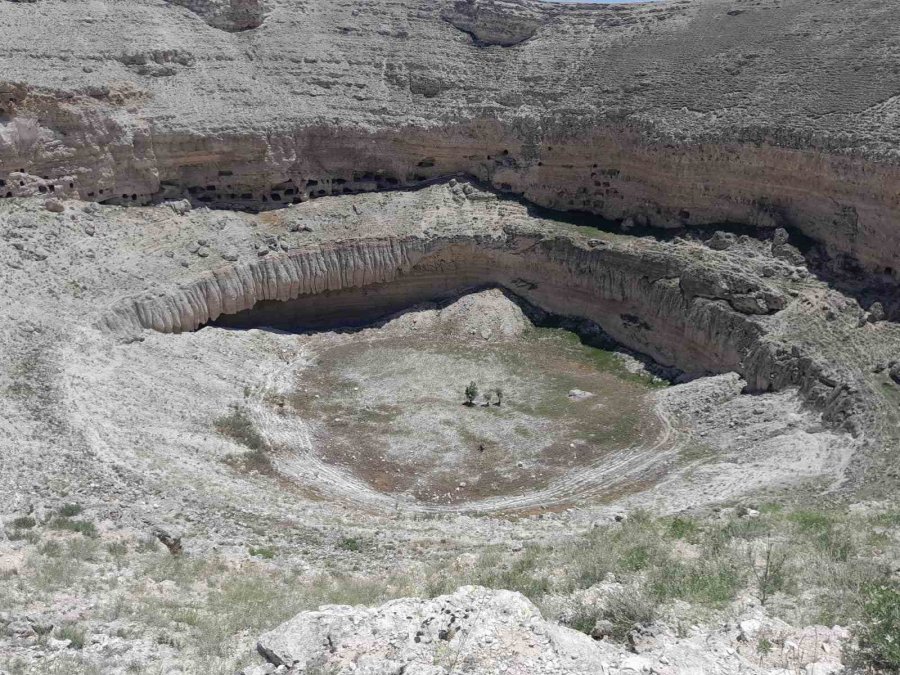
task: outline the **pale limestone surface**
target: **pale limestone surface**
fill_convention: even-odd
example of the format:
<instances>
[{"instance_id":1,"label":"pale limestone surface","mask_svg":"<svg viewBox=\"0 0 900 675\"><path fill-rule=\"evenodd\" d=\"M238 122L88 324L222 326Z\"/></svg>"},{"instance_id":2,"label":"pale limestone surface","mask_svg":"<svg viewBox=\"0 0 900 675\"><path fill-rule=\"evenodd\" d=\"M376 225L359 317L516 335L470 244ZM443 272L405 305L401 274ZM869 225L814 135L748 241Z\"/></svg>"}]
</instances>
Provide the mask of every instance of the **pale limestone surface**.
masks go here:
<instances>
[{"instance_id":1,"label":"pale limestone surface","mask_svg":"<svg viewBox=\"0 0 900 675\"><path fill-rule=\"evenodd\" d=\"M796 228L825 245L839 268L851 257L873 272L895 274L896 261L898 105L898 7L892 0L837 1L833 0L683 0L631 5L568 5L519 0L457 0L344 2L300 0L165 2L161 0L70 2L0 3L0 198L52 190L93 200L138 203L189 193L195 202L256 209L332 194L416 185L437 176L468 174L542 205L665 227L725 222Z\"/></svg>"}]
</instances>

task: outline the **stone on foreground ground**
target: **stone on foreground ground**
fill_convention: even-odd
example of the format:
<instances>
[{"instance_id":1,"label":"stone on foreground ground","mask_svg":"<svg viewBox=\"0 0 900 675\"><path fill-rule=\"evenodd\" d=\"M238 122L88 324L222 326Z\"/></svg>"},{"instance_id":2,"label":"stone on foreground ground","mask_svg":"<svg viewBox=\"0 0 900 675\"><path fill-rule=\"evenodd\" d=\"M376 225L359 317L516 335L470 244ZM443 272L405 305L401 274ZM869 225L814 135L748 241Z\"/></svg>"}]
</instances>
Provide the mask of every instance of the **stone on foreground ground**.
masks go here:
<instances>
[{"instance_id":1,"label":"stone on foreground ground","mask_svg":"<svg viewBox=\"0 0 900 675\"><path fill-rule=\"evenodd\" d=\"M402 598L375 608L326 605L317 611L303 612L259 638L258 649L270 664L246 668L246 675L269 672L276 666L291 673L353 673L359 675L447 675L451 673L503 673L507 675L536 675L546 673L620 674L649 672L665 675L680 673L814 673L818 675L840 672L840 642L848 637L844 629L819 626L796 630L776 619L768 619L759 611L709 634L692 629L684 637L658 623L633 638L631 648L604 640L596 641L584 634L543 619L538 609L520 593L465 585L452 594L428 600ZM780 635L790 654L763 658L756 646L760 637Z\"/></svg>"}]
</instances>

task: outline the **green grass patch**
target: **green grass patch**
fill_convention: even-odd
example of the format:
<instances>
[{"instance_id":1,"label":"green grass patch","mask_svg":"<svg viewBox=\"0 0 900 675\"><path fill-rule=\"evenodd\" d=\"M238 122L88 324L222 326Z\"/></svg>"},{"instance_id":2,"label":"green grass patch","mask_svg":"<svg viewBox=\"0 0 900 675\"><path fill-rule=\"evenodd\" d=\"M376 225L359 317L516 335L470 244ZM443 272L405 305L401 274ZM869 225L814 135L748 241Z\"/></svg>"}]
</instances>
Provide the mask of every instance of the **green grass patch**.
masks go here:
<instances>
[{"instance_id":1,"label":"green grass patch","mask_svg":"<svg viewBox=\"0 0 900 675\"><path fill-rule=\"evenodd\" d=\"M253 422L243 408L235 406L230 413L215 420L213 424L217 432L254 451L262 451L266 446L265 441L256 428Z\"/></svg>"},{"instance_id":2,"label":"green grass patch","mask_svg":"<svg viewBox=\"0 0 900 675\"><path fill-rule=\"evenodd\" d=\"M797 529L803 533L808 533L821 532L832 527L834 522L830 515L822 512L806 511L796 511L788 515L788 520L796 525Z\"/></svg>"},{"instance_id":3,"label":"green grass patch","mask_svg":"<svg viewBox=\"0 0 900 675\"><path fill-rule=\"evenodd\" d=\"M251 556L257 557L269 560L275 558L276 554L275 549L268 547L251 547L248 549Z\"/></svg>"},{"instance_id":4,"label":"green grass patch","mask_svg":"<svg viewBox=\"0 0 900 675\"><path fill-rule=\"evenodd\" d=\"M30 516L22 516L14 519L10 522L10 526L15 529L30 529L36 527L36 522L34 518Z\"/></svg>"},{"instance_id":5,"label":"green grass patch","mask_svg":"<svg viewBox=\"0 0 900 675\"><path fill-rule=\"evenodd\" d=\"M699 532L699 527L696 521L690 518L678 517L674 517L669 522L667 530L667 534L675 539L690 540L695 539Z\"/></svg>"},{"instance_id":6,"label":"green grass patch","mask_svg":"<svg viewBox=\"0 0 900 675\"><path fill-rule=\"evenodd\" d=\"M894 583L869 586L866 590L866 601L864 607L862 627L857 631L858 649L852 656L857 666L867 669L866 672L874 672L893 673L900 672L900 586Z\"/></svg>"},{"instance_id":7,"label":"green grass patch","mask_svg":"<svg viewBox=\"0 0 900 675\"><path fill-rule=\"evenodd\" d=\"M82 650L86 643L86 630L73 624L68 624L60 627L55 630L55 637L59 640L69 640L69 649Z\"/></svg>"},{"instance_id":8,"label":"green grass patch","mask_svg":"<svg viewBox=\"0 0 900 675\"><path fill-rule=\"evenodd\" d=\"M735 561L726 559L711 559L688 563L673 561L654 570L649 583L650 593L660 601L678 599L709 607L721 607L732 601L744 584L744 575Z\"/></svg>"},{"instance_id":9,"label":"green grass patch","mask_svg":"<svg viewBox=\"0 0 900 675\"><path fill-rule=\"evenodd\" d=\"M49 522L49 527L54 530L75 532L91 538L96 537L98 533L96 527L92 522L84 520L76 520L64 517L55 517Z\"/></svg>"},{"instance_id":10,"label":"green grass patch","mask_svg":"<svg viewBox=\"0 0 900 675\"><path fill-rule=\"evenodd\" d=\"M353 537L342 537L337 544L337 548L341 550L354 552L358 552L362 551L364 547L362 542L358 539Z\"/></svg>"},{"instance_id":11,"label":"green grass patch","mask_svg":"<svg viewBox=\"0 0 900 675\"><path fill-rule=\"evenodd\" d=\"M79 515L83 512L83 507L75 503L68 503L60 507L57 512L59 516L66 518L71 518Z\"/></svg>"}]
</instances>

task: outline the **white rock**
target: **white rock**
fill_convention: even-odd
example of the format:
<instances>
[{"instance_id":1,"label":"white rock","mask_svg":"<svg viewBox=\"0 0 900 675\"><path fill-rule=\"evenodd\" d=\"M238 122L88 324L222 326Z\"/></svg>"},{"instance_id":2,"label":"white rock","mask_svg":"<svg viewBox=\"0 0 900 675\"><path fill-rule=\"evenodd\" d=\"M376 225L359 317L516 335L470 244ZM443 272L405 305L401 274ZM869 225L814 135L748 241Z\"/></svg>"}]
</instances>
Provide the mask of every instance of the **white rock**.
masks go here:
<instances>
[{"instance_id":1,"label":"white rock","mask_svg":"<svg viewBox=\"0 0 900 675\"><path fill-rule=\"evenodd\" d=\"M632 671L637 673L650 672L652 665L651 661L643 656L636 655L625 658L620 664L620 669L626 671Z\"/></svg>"},{"instance_id":2,"label":"white rock","mask_svg":"<svg viewBox=\"0 0 900 675\"><path fill-rule=\"evenodd\" d=\"M596 395L591 392L584 391L579 389L573 389L569 391L568 396L569 399L575 401L579 401L587 399Z\"/></svg>"},{"instance_id":3,"label":"white rock","mask_svg":"<svg viewBox=\"0 0 900 675\"><path fill-rule=\"evenodd\" d=\"M739 623L740 637L741 640L748 641L754 640L757 636L762 627L762 625L760 621L756 619L747 619Z\"/></svg>"},{"instance_id":4,"label":"white rock","mask_svg":"<svg viewBox=\"0 0 900 675\"><path fill-rule=\"evenodd\" d=\"M302 672L312 664L325 669L353 661L359 666L352 672L379 673L396 672L394 664L404 664L406 673L445 674L451 665L442 661L445 655L456 653L464 644L470 672L495 672L499 663L506 664L508 675L531 675L543 669L534 664L535 653L539 653L543 659L566 662L565 673L597 673L597 664L607 656L607 648L581 633L544 620L535 606L519 593L468 586L448 595L429 600L403 599L392 601L376 608L331 606L300 614L259 638L258 649L272 664L288 666Z\"/></svg>"}]
</instances>

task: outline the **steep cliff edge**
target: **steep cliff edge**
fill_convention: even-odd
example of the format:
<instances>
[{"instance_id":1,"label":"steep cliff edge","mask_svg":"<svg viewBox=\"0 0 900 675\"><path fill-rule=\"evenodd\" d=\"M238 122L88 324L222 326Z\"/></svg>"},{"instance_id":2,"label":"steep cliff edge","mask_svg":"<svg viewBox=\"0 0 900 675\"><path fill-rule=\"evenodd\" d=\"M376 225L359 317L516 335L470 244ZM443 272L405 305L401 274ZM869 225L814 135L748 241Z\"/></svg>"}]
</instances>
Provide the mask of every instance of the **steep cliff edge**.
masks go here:
<instances>
[{"instance_id":1,"label":"steep cliff edge","mask_svg":"<svg viewBox=\"0 0 900 675\"><path fill-rule=\"evenodd\" d=\"M2 3L0 16L0 54L6 67L0 87L0 197L54 192L130 205L187 193L195 203L256 211L316 197L418 185L438 176L469 174L542 205L662 227L679 227L724 222L796 228L825 246L837 266L851 258L874 273L896 276L898 249L894 229L900 217L898 138L900 39L892 29L900 11L890 0L856 2L699 0L630 6L570 6L520 0L340 3L279 0L254 4L260 19L233 33L213 27L220 15L246 12L248 3L189 3L190 10L154 2L89 3L48 0L35 4ZM136 26L153 26L149 39L135 40Z\"/></svg>"},{"instance_id":2,"label":"steep cliff edge","mask_svg":"<svg viewBox=\"0 0 900 675\"><path fill-rule=\"evenodd\" d=\"M620 343L695 377L712 373L739 372L751 391L775 391L797 386L810 403L822 410L830 424L857 433L865 432L871 416L852 370L827 363L812 352L773 338L760 318L785 308L789 298L783 291L750 271L696 258L677 247L631 241L624 244L563 234L552 237L536 223L496 224L490 228L475 226L465 233L440 231L403 237L358 237L324 242L262 257L255 262L214 268L176 287L125 299L101 315L100 326L121 336L134 336L144 329L168 332L190 331L228 315L244 316L229 326L279 326L285 316L297 324L338 312L346 325L362 314L373 318L420 302L488 286L500 286L548 312L564 316L590 319ZM311 295L302 308L292 307L291 301Z\"/></svg>"}]
</instances>

